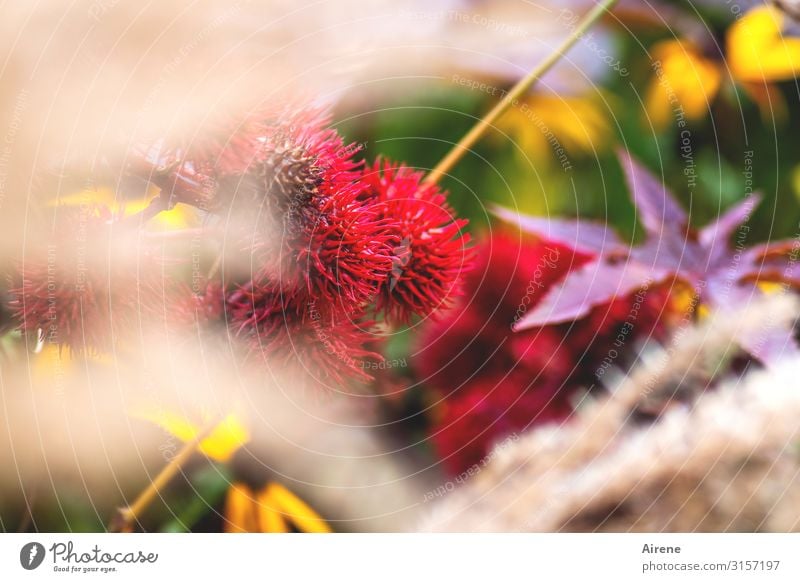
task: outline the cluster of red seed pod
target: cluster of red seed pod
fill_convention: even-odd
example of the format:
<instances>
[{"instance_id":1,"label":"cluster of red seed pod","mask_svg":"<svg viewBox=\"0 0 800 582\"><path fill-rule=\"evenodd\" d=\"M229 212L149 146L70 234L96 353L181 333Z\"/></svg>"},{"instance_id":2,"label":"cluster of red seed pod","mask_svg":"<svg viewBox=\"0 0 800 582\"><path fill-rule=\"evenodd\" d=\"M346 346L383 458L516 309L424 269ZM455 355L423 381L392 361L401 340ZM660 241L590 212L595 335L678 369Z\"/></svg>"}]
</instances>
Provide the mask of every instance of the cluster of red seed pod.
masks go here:
<instances>
[{"instance_id":1,"label":"cluster of red seed pod","mask_svg":"<svg viewBox=\"0 0 800 582\"><path fill-rule=\"evenodd\" d=\"M226 244L250 259L247 275L223 276L222 286L211 285L203 296L180 302L179 312L192 305L202 319L219 318L255 352L274 363L299 365L322 382L341 382L350 377L368 379L362 359L381 357L366 346L377 339L376 319L406 323L418 316L423 318L448 305L459 292L459 275L469 267L469 236L462 231L466 221L455 218L440 188L422 183L422 173L381 159L370 166L357 159L360 147L345 143L322 110L308 107L283 107L260 112L240 122L229 120L199 134L201 138L173 144L163 140L139 151L126 171L160 188L158 208L170 208L178 203L190 204L218 217L226 225ZM30 331L53 325L39 305L46 301L46 272L33 265L24 272L25 283L14 290L16 313L23 329ZM56 325L68 331L63 341L78 349L88 337L98 350L109 346L105 337L95 340L96 322L79 311L60 312ZM67 285L59 290L59 306L74 303L74 289ZM72 331L77 328L94 330L77 338ZM116 305L109 302L107 311L113 316Z\"/></svg>"}]
</instances>

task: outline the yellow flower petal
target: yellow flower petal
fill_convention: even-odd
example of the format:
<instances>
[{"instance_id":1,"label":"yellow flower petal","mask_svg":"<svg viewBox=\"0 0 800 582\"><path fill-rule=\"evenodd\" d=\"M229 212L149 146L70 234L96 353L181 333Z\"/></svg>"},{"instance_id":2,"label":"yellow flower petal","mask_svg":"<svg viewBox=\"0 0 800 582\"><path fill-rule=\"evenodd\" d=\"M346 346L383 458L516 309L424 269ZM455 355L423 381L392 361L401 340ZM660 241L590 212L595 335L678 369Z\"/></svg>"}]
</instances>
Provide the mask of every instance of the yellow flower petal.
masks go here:
<instances>
[{"instance_id":1,"label":"yellow flower petal","mask_svg":"<svg viewBox=\"0 0 800 582\"><path fill-rule=\"evenodd\" d=\"M785 80L796 77L800 68L800 39L792 37L784 37L782 33L784 28L784 16L781 11L772 6L764 6L752 10L732 25L728 30L726 42L727 58L734 78L740 81L759 82Z\"/></svg>"},{"instance_id":2,"label":"yellow flower petal","mask_svg":"<svg viewBox=\"0 0 800 582\"><path fill-rule=\"evenodd\" d=\"M228 490L225 503L223 531L226 533L236 533L259 532L254 503L255 496L250 487L242 483L232 483Z\"/></svg>"},{"instance_id":3,"label":"yellow flower petal","mask_svg":"<svg viewBox=\"0 0 800 582\"><path fill-rule=\"evenodd\" d=\"M512 108L498 121L498 128L511 136L525 153L535 159L558 161L566 155L565 150L573 154L596 151L605 148L610 141L610 126L597 103L588 97L566 97L536 94L528 97Z\"/></svg>"},{"instance_id":4,"label":"yellow flower petal","mask_svg":"<svg viewBox=\"0 0 800 582\"><path fill-rule=\"evenodd\" d=\"M225 417L209 435L209 436L202 441L199 448L204 454L218 461L227 461L233 454L237 450L249 441L250 438L248 429L241 421L238 416L232 413Z\"/></svg>"},{"instance_id":5,"label":"yellow flower petal","mask_svg":"<svg viewBox=\"0 0 800 582\"><path fill-rule=\"evenodd\" d=\"M671 310L681 314L689 313L694 307L696 300L696 294L694 290L690 285L676 284L670 292L669 298Z\"/></svg>"},{"instance_id":6,"label":"yellow flower petal","mask_svg":"<svg viewBox=\"0 0 800 582\"><path fill-rule=\"evenodd\" d=\"M259 527L259 531L266 533L285 533L290 531L289 527L278 507L277 503L270 497L271 490L268 485L258 493L256 500L257 514Z\"/></svg>"},{"instance_id":7,"label":"yellow flower petal","mask_svg":"<svg viewBox=\"0 0 800 582\"><path fill-rule=\"evenodd\" d=\"M681 114L690 121L702 118L707 112L718 92L722 81L722 71L717 63L704 57L694 45L687 41L666 41L656 45L652 50L654 61L657 65L655 74L647 90L645 101L646 111L653 125L657 128L664 128L672 119L676 121Z\"/></svg>"},{"instance_id":8,"label":"yellow flower petal","mask_svg":"<svg viewBox=\"0 0 800 582\"><path fill-rule=\"evenodd\" d=\"M114 191L108 188L101 188L94 190L84 190L67 195L49 201L48 206L58 206L73 207L91 205L96 205L106 207L115 215L132 216L147 208L158 192L153 189L144 197L123 201L118 200ZM200 222L200 216L198 210L186 204L177 204L172 209L162 211L149 221L148 227L153 230L177 230L197 226Z\"/></svg>"},{"instance_id":9,"label":"yellow flower petal","mask_svg":"<svg viewBox=\"0 0 800 582\"><path fill-rule=\"evenodd\" d=\"M261 532L266 533L285 533L291 531L287 519L292 521L299 531L311 533L328 533L332 530L325 521L304 502L286 488L276 483L269 483L256 494L248 485L240 482L233 482L229 488L226 497L224 514L225 520L223 529L227 533Z\"/></svg>"},{"instance_id":10,"label":"yellow flower petal","mask_svg":"<svg viewBox=\"0 0 800 582\"><path fill-rule=\"evenodd\" d=\"M61 379L73 369L75 365L72 356L68 350L62 350L57 345L45 343L41 350L34 358L31 367L31 374L34 382L45 384L55 385L61 382Z\"/></svg>"},{"instance_id":11,"label":"yellow flower petal","mask_svg":"<svg viewBox=\"0 0 800 582\"><path fill-rule=\"evenodd\" d=\"M681 282L677 282L671 287L669 295L670 311L678 315L675 321L679 321L684 317L693 317L698 321L704 320L710 316L711 311L708 305L703 303L699 303L699 298L692 286Z\"/></svg>"},{"instance_id":12,"label":"yellow flower petal","mask_svg":"<svg viewBox=\"0 0 800 582\"><path fill-rule=\"evenodd\" d=\"M200 218L197 209L185 204L180 203L171 209L162 211L150 220L148 224L148 229L161 231L168 230L178 230L197 226L200 222Z\"/></svg>"},{"instance_id":13,"label":"yellow flower petal","mask_svg":"<svg viewBox=\"0 0 800 582\"><path fill-rule=\"evenodd\" d=\"M32 378L35 383L45 385L49 387L57 387L62 383L65 377L81 373L88 362L105 366L111 366L115 360L109 355L97 352L87 352L77 353L45 340L42 345L41 350L33 357L30 370Z\"/></svg>"},{"instance_id":14,"label":"yellow flower petal","mask_svg":"<svg viewBox=\"0 0 800 582\"><path fill-rule=\"evenodd\" d=\"M208 457L221 462L229 460L236 451L249 441L250 437L248 429L235 413L231 413L215 426L208 436L201 441L198 449ZM132 416L151 422L159 426L183 442L188 442L194 439L203 428L202 422L198 422L184 414L179 414L162 408L146 407L141 409L135 409L131 412Z\"/></svg>"},{"instance_id":15,"label":"yellow flower petal","mask_svg":"<svg viewBox=\"0 0 800 582\"><path fill-rule=\"evenodd\" d=\"M787 286L783 283L779 282L763 281L759 281L757 285L761 291L768 295L772 295L784 292Z\"/></svg>"},{"instance_id":16,"label":"yellow flower petal","mask_svg":"<svg viewBox=\"0 0 800 582\"><path fill-rule=\"evenodd\" d=\"M100 206L108 208L112 213L117 214L121 213L125 216L130 216L139 212L149 205L151 196L120 202L117 198L114 191L108 188L97 188L99 189L84 190L50 200L47 205L61 207Z\"/></svg>"},{"instance_id":17,"label":"yellow flower petal","mask_svg":"<svg viewBox=\"0 0 800 582\"><path fill-rule=\"evenodd\" d=\"M267 487L267 493L269 497L284 514L285 518L294 523L298 530L309 533L330 533L332 530L326 521L320 516L307 504L293 493L283 486L277 483L270 483Z\"/></svg>"}]
</instances>

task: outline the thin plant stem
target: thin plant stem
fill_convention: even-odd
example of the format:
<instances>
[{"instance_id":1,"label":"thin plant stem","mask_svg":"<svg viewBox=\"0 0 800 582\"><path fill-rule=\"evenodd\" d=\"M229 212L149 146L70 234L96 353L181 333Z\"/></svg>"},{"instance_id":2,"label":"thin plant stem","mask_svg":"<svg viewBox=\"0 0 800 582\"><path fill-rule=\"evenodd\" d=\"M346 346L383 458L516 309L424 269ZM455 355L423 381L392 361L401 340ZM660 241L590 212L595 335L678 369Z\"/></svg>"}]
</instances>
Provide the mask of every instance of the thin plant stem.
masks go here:
<instances>
[{"instance_id":1,"label":"thin plant stem","mask_svg":"<svg viewBox=\"0 0 800 582\"><path fill-rule=\"evenodd\" d=\"M108 528L109 532L130 532L138 518L142 513L182 468L196 450L201 441L212 431L215 423L210 423L193 438L186 442L180 450L137 497L133 503L126 507L118 509Z\"/></svg>"},{"instance_id":2,"label":"thin plant stem","mask_svg":"<svg viewBox=\"0 0 800 582\"><path fill-rule=\"evenodd\" d=\"M207 280L211 280L218 272L222 262L222 252L220 251L216 256L214 261L209 270L206 277Z\"/></svg>"},{"instance_id":3,"label":"thin plant stem","mask_svg":"<svg viewBox=\"0 0 800 582\"><path fill-rule=\"evenodd\" d=\"M425 179L425 183L435 184L456 165L459 161L475 144L508 108L516 103L545 73L549 71L584 34L595 23L619 1L617 0L603 0L593 7L574 28L570 34L562 43L525 77L518 82L485 116L481 118L432 170Z\"/></svg>"}]
</instances>

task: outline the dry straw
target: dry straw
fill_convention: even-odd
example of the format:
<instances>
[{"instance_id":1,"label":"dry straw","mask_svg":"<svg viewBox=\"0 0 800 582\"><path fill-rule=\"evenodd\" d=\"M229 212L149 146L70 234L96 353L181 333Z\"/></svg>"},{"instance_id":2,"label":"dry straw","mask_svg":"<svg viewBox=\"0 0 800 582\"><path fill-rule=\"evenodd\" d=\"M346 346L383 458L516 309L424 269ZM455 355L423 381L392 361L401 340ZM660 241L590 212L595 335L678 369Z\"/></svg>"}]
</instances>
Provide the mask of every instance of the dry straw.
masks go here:
<instances>
[{"instance_id":1,"label":"dry straw","mask_svg":"<svg viewBox=\"0 0 800 582\"><path fill-rule=\"evenodd\" d=\"M762 333L766 321L772 326L793 319L797 304L785 296L750 306L738 314L721 315L702 327L690 328L669 346L648 352L634 371L617 381L608 398L581 406L571 424L536 430L496 454L496 460L471 481L439 503L420 529L429 531L793 531L800 529L800 486L797 442L800 435L800 391L797 384L800 362L787 361L772 369L751 371L743 377L727 379L711 390L698 383L696 370L733 348L732 339L738 332ZM673 402L656 421L644 423L634 412L643 401ZM675 403L676 386L691 396Z\"/></svg>"}]
</instances>

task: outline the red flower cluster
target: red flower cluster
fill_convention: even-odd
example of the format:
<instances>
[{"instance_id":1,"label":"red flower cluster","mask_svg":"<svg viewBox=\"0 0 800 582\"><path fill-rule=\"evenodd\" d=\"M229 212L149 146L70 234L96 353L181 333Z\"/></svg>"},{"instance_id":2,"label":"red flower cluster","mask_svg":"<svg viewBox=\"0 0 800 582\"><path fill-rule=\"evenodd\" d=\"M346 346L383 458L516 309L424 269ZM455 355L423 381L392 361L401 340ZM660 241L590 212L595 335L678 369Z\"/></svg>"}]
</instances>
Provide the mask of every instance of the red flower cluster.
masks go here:
<instances>
[{"instance_id":1,"label":"red flower cluster","mask_svg":"<svg viewBox=\"0 0 800 582\"><path fill-rule=\"evenodd\" d=\"M89 206L79 209L57 209L54 231L49 239L31 248L17 267L16 286L11 289L11 308L22 331L37 336L38 341L67 347L72 350L96 352L112 350L115 337L127 330L135 329L141 319L155 317L164 298L160 291L159 275L152 262L131 254L129 245L118 236L125 233L115 231L111 214L107 209Z\"/></svg>"},{"instance_id":2,"label":"red flower cluster","mask_svg":"<svg viewBox=\"0 0 800 582\"><path fill-rule=\"evenodd\" d=\"M327 304L313 300L306 302L281 296L280 292L252 286L233 289L226 298L226 308L231 328L238 335L245 338L256 353L265 358L279 369L300 371L305 375L318 381L340 384L350 377L368 381L370 377L365 371L364 358L381 359L380 354L367 349L364 345L375 341L374 323L361 317L362 313L351 314L330 308Z\"/></svg>"},{"instance_id":3,"label":"red flower cluster","mask_svg":"<svg viewBox=\"0 0 800 582\"><path fill-rule=\"evenodd\" d=\"M198 205L227 217L232 237L243 251L252 253L250 279L229 284L222 297L232 329L268 358L293 359L322 380L340 381L347 376L366 378L360 358L380 356L363 347L373 336L372 313L384 313L391 321L408 322L415 316L426 317L439 307L447 306L458 292L458 277L468 266L468 237L461 231L467 221L455 219L442 190L422 183L421 174L403 166L379 161L371 168L354 159L360 148L345 143L335 130L328 127L328 117L314 109L295 108L262 113L255 120L212 132L206 141L195 146L152 149L148 155L150 176L158 174L164 193L172 200Z\"/></svg>"},{"instance_id":4,"label":"red flower cluster","mask_svg":"<svg viewBox=\"0 0 800 582\"><path fill-rule=\"evenodd\" d=\"M160 309L171 323L205 325L224 322L255 351L278 365L295 364L320 381L344 382L346 378L369 379L363 359L381 357L365 346L376 338L374 317L379 313L400 323L429 315L457 295L459 274L468 266L467 236L461 232L466 221L455 219L442 190L422 184L422 175L403 166L378 161L372 169L355 159L360 147L345 144L324 112L313 108L289 106L262 111L240 122L230 119L198 130L195 138L170 142L163 140L141 150L126 167L128 173L160 188L152 207L153 212L182 203L196 206L225 222L225 245L250 258L251 270L221 282L208 281L204 293L175 293L169 309ZM108 349L117 330L110 324L118 322L133 329L133 318L158 304L158 297L150 297L128 261L118 262L99 251L109 246L94 243L114 228L129 232L133 222L114 221L119 217L93 215L84 225L68 223L52 246L58 254L56 263L47 255L26 262L13 295L15 313L23 331L48 335L53 342L77 348ZM85 263L81 250L88 247L98 259Z\"/></svg>"},{"instance_id":5,"label":"red flower cluster","mask_svg":"<svg viewBox=\"0 0 800 582\"><path fill-rule=\"evenodd\" d=\"M570 271L586 263L590 257L558 244L506 234L492 235L481 244L476 268L465 277L465 292L462 308L452 310L445 318L428 323L421 337L417 370L421 380L435 389L438 405L431 438L447 469L455 474L480 463L499 440L537 423L562 420L569 416L579 387L590 388L608 365L623 366L625 347L632 348L637 340L661 331L659 316L666 302L666 291L655 288L630 297L620 298L595 309L587 318L569 323L513 332L511 327L539 302L549 289Z\"/></svg>"},{"instance_id":6,"label":"red flower cluster","mask_svg":"<svg viewBox=\"0 0 800 582\"><path fill-rule=\"evenodd\" d=\"M377 201L382 213L390 222L399 242L395 247L391 275L382 285L377 307L391 318L406 322L414 315L429 315L442 306L449 306L460 291L458 287L459 277L470 259L464 252L470 237L460 234L467 221L455 219L453 211L446 202L446 194L433 185L422 183L423 173L379 159L373 166L364 171L364 181L367 185L369 198Z\"/></svg>"}]
</instances>

